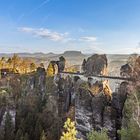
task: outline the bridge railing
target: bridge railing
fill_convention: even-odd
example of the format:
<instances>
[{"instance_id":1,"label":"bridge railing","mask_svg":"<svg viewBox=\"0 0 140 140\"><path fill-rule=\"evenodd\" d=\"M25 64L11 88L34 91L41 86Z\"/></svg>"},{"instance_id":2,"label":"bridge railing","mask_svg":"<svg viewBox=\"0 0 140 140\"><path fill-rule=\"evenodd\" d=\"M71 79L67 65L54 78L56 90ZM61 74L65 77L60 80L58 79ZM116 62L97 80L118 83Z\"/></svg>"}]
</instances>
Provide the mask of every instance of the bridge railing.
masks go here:
<instances>
[{"instance_id":1,"label":"bridge railing","mask_svg":"<svg viewBox=\"0 0 140 140\"><path fill-rule=\"evenodd\" d=\"M82 75L86 77L95 77L99 78L112 79L120 80L131 81L136 81L136 79L132 78L128 78L116 76L112 76L98 75L87 75L84 73L76 72L78 73L70 72L60 72L63 74L77 75L80 75L78 76Z\"/></svg>"}]
</instances>

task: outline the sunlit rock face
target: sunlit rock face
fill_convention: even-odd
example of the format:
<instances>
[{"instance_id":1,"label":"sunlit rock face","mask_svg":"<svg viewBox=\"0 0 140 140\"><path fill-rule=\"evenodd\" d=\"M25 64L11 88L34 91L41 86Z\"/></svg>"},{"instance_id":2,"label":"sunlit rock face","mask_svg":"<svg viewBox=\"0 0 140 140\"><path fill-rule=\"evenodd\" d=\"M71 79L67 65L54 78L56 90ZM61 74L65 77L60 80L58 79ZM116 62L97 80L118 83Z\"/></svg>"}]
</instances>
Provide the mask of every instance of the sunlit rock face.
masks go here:
<instances>
[{"instance_id":1,"label":"sunlit rock face","mask_svg":"<svg viewBox=\"0 0 140 140\"><path fill-rule=\"evenodd\" d=\"M75 113L76 127L78 131L78 138L81 138L82 140L86 140L86 137L87 133L88 133L94 129L95 130L99 131L104 128L106 129L111 140L118 140L119 138L118 134L117 136L117 131L121 128L122 120L122 112L125 101L127 97L126 83L122 83L119 88L118 92L112 94L112 99L108 98L108 95L104 94L104 91L100 89L98 94L91 93L91 91L85 89L80 87L76 90L75 105Z\"/></svg>"},{"instance_id":2,"label":"sunlit rock face","mask_svg":"<svg viewBox=\"0 0 140 140\"><path fill-rule=\"evenodd\" d=\"M100 93L102 91L104 95L108 96L110 99L112 95L112 91L109 85L109 81L108 80L100 81L94 81L93 79L89 81L88 82L88 86L89 84L88 90L89 90L91 94L96 95Z\"/></svg>"},{"instance_id":3,"label":"sunlit rock face","mask_svg":"<svg viewBox=\"0 0 140 140\"><path fill-rule=\"evenodd\" d=\"M88 60L83 63L84 66L83 66L85 74L88 75L106 75L108 74L107 70L107 66L108 64L106 55L101 55L95 54L93 55L87 59Z\"/></svg>"},{"instance_id":4,"label":"sunlit rock face","mask_svg":"<svg viewBox=\"0 0 140 140\"><path fill-rule=\"evenodd\" d=\"M59 60L57 61L51 61L48 66L47 71L47 76L53 76L58 74L59 73L63 72L65 68L66 61L64 57L63 56L59 57Z\"/></svg>"}]
</instances>

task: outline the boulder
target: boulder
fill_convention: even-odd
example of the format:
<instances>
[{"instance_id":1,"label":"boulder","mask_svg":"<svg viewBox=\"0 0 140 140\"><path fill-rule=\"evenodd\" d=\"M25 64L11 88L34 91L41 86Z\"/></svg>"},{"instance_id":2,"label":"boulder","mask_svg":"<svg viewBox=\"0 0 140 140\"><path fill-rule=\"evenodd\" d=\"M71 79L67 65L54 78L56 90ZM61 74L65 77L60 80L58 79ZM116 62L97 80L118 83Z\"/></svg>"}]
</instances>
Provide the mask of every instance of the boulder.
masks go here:
<instances>
[{"instance_id":1,"label":"boulder","mask_svg":"<svg viewBox=\"0 0 140 140\"><path fill-rule=\"evenodd\" d=\"M106 55L101 55L95 54L93 55L86 60L88 61L83 60L85 61L84 64L84 71L86 75L107 75L107 66L108 64Z\"/></svg>"}]
</instances>

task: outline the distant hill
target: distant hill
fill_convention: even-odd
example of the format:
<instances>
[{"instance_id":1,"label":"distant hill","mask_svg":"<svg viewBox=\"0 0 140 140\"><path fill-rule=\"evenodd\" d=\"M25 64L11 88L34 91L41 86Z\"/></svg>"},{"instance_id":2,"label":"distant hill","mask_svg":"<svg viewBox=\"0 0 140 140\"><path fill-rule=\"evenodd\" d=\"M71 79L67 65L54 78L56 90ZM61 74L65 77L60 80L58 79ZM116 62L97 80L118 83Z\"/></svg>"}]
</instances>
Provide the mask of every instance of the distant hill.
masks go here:
<instances>
[{"instance_id":1,"label":"distant hill","mask_svg":"<svg viewBox=\"0 0 140 140\"><path fill-rule=\"evenodd\" d=\"M65 56L68 57L75 57L82 56L82 57L86 55L82 54L82 52L80 51L66 51L62 54L65 58Z\"/></svg>"},{"instance_id":2,"label":"distant hill","mask_svg":"<svg viewBox=\"0 0 140 140\"><path fill-rule=\"evenodd\" d=\"M21 57L28 57L39 58L43 58L50 57L57 56L57 54L51 53L46 54L41 52L33 53L28 53L24 52L26 53L15 53L16 54ZM14 53L0 53L0 57L11 57L15 54Z\"/></svg>"},{"instance_id":3,"label":"distant hill","mask_svg":"<svg viewBox=\"0 0 140 140\"><path fill-rule=\"evenodd\" d=\"M82 57L86 56L79 51L65 51L64 53L60 54L56 54L51 52L49 53L44 53L40 52L34 53L25 53L27 52L23 53L15 53L18 55L21 57L26 57L41 58L50 58L62 56L67 57ZM15 54L14 53L0 53L0 57L11 57Z\"/></svg>"}]
</instances>

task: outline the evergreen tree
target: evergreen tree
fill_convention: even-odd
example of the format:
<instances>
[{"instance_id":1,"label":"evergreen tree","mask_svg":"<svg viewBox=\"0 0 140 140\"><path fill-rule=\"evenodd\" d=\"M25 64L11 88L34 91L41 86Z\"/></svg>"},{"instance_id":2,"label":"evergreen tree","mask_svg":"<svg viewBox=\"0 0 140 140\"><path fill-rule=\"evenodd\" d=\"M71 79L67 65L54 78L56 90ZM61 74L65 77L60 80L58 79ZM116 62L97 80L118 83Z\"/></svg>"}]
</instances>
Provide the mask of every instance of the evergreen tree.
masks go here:
<instances>
[{"instance_id":1,"label":"evergreen tree","mask_svg":"<svg viewBox=\"0 0 140 140\"><path fill-rule=\"evenodd\" d=\"M58 72L60 72L64 71L66 63L66 59L62 56L60 58L59 56L59 61L57 62L58 68Z\"/></svg>"},{"instance_id":2,"label":"evergreen tree","mask_svg":"<svg viewBox=\"0 0 140 140\"><path fill-rule=\"evenodd\" d=\"M24 137L22 135L19 140L24 140Z\"/></svg>"},{"instance_id":3,"label":"evergreen tree","mask_svg":"<svg viewBox=\"0 0 140 140\"><path fill-rule=\"evenodd\" d=\"M28 133L25 133L24 140L29 140L29 136Z\"/></svg>"},{"instance_id":4,"label":"evergreen tree","mask_svg":"<svg viewBox=\"0 0 140 140\"><path fill-rule=\"evenodd\" d=\"M7 62L9 70L10 69L12 68L12 59L10 58L8 58Z\"/></svg>"},{"instance_id":5,"label":"evergreen tree","mask_svg":"<svg viewBox=\"0 0 140 140\"><path fill-rule=\"evenodd\" d=\"M0 65L1 69L3 69L5 64L6 59L4 58L6 57L2 57L0 61Z\"/></svg>"},{"instance_id":6,"label":"evergreen tree","mask_svg":"<svg viewBox=\"0 0 140 140\"><path fill-rule=\"evenodd\" d=\"M13 71L16 72L17 72L17 68L19 63L19 59L20 59L17 54L13 54L15 55L12 57Z\"/></svg>"},{"instance_id":7,"label":"evergreen tree","mask_svg":"<svg viewBox=\"0 0 140 140\"><path fill-rule=\"evenodd\" d=\"M54 76L55 71L54 73L53 63L52 65L51 61L47 69L47 76Z\"/></svg>"},{"instance_id":8,"label":"evergreen tree","mask_svg":"<svg viewBox=\"0 0 140 140\"><path fill-rule=\"evenodd\" d=\"M35 128L35 135L34 133L35 137L34 135L35 139L35 140L39 140L40 137L43 129L42 128L40 120L38 118Z\"/></svg>"},{"instance_id":9,"label":"evergreen tree","mask_svg":"<svg viewBox=\"0 0 140 140\"><path fill-rule=\"evenodd\" d=\"M94 131L90 132L87 136L87 139L90 140L109 140L109 138L107 134L106 130L101 130L100 132Z\"/></svg>"},{"instance_id":10,"label":"evergreen tree","mask_svg":"<svg viewBox=\"0 0 140 140\"><path fill-rule=\"evenodd\" d=\"M4 140L4 133L3 129L0 129L0 140Z\"/></svg>"},{"instance_id":11,"label":"evergreen tree","mask_svg":"<svg viewBox=\"0 0 140 140\"><path fill-rule=\"evenodd\" d=\"M43 130L41 135L40 140L47 140L44 130Z\"/></svg>"},{"instance_id":12,"label":"evergreen tree","mask_svg":"<svg viewBox=\"0 0 140 140\"><path fill-rule=\"evenodd\" d=\"M4 140L14 140L14 126L12 120L12 118L9 112L6 114L5 124L4 129Z\"/></svg>"},{"instance_id":13,"label":"evergreen tree","mask_svg":"<svg viewBox=\"0 0 140 140\"><path fill-rule=\"evenodd\" d=\"M16 132L15 140L19 140L23 135L23 133L21 129L18 129L17 134Z\"/></svg>"},{"instance_id":14,"label":"evergreen tree","mask_svg":"<svg viewBox=\"0 0 140 140\"><path fill-rule=\"evenodd\" d=\"M75 127L75 123L70 120L70 118L68 118L64 125L64 130L66 130L62 133L64 134L62 135L60 140L79 140L76 138L77 132L77 131Z\"/></svg>"},{"instance_id":15,"label":"evergreen tree","mask_svg":"<svg viewBox=\"0 0 140 140\"><path fill-rule=\"evenodd\" d=\"M86 59L84 59L82 65L82 69L85 73L86 67Z\"/></svg>"},{"instance_id":16,"label":"evergreen tree","mask_svg":"<svg viewBox=\"0 0 140 140\"><path fill-rule=\"evenodd\" d=\"M44 68L44 64L42 63L40 63L40 67L43 68Z\"/></svg>"},{"instance_id":17,"label":"evergreen tree","mask_svg":"<svg viewBox=\"0 0 140 140\"><path fill-rule=\"evenodd\" d=\"M30 66L30 71L35 71L36 67L35 63L31 63Z\"/></svg>"},{"instance_id":18,"label":"evergreen tree","mask_svg":"<svg viewBox=\"0 0 140 140\"><path fill-rule=\"evenodd\" d=\"M59 59L59 61L66 61L66 59L62 56L60 56Z\"/></svg>"}]
</instances>

